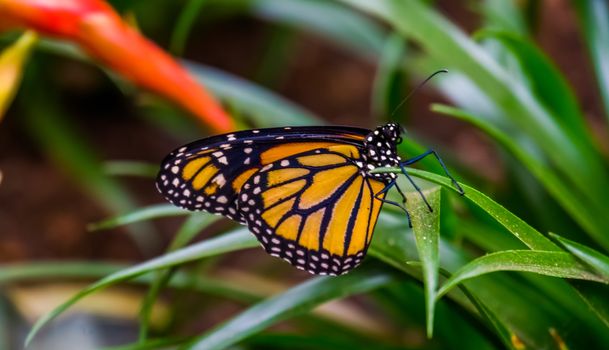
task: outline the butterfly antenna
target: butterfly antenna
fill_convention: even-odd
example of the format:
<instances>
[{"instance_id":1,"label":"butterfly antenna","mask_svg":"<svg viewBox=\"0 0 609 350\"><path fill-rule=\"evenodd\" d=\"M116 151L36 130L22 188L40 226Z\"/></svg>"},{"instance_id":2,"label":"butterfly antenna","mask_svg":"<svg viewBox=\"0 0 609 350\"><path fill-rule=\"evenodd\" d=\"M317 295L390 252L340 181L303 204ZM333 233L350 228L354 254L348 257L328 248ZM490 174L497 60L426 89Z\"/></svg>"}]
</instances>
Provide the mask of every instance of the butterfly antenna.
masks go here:
<instances>
[{"instance_id":1,"label":"butterfly antenna","mask_svg":"<svg viewBox=\"0 0 609 350\"><path fill-rule=\"evenodd\" d=\"M435 76L441 73L448 73L448 70L444 69L440 69L432 74L423 81L404 98L395 108L390 115L390 119L394 116L397 111L407 102L412 95L418 91L430 80Z\"/></svg>"}]
</instances>

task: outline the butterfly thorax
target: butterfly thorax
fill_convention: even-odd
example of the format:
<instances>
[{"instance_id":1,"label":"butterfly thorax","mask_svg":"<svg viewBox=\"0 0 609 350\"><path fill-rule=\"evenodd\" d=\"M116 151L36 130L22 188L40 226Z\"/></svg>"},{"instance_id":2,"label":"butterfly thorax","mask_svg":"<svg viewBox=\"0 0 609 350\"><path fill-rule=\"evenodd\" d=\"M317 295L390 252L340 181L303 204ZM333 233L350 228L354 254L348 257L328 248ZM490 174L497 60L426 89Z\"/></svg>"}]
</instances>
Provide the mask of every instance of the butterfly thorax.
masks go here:
<instances>
[{"instance_id":1,"label":"butterfly thorax","mask_svg":"<svg viewBox=\"0 0 609 350\"><path fill-rule=\"evenodd\" d=\"M401 143L400 132L400 126L395 123L389 123L375 129L367 135L364 141L364 150L363 157L366 164L367 170L372 170L379 167L394 167L398 166L401 160L397 152L397 144ZM397 174L391 173L368 173L370 176L385 180L390 180L395 178Z\"/></svg>"}]
</instances>

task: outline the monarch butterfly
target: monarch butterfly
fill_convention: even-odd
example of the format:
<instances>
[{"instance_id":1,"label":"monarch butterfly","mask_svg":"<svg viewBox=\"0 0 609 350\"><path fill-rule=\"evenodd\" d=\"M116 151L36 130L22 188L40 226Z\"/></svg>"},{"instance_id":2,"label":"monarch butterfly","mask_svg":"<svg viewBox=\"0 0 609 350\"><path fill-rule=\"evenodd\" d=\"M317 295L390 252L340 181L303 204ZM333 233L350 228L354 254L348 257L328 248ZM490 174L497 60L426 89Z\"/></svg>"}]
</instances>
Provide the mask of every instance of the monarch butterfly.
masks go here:
<instances>
[{"instance_id":1,"label":"monarch butterfly","mask_svg":"<svg viewBox=\"0 0 609 350\"><path fill-rule=\"evenodd\" d=\"M395 186L404 197L396 182L397 175L393 173L370 173L376 167L399 167L421 195L420 190L408 175L404 167L430 155L434 155L452 180L441 158L432 150L402 162L397 153L397 146L401 141L401 127L395 123L389 123L372 130L349 127L291 127L250 130L215 136L196 141L173 151L163 160L156 184L162 195L173 204L192 211L202 210L227 217L247 226L270 255L282 258L298 268L314 274L340 275L349 271L358 265L366 254L382 204L387 203L402 207L397 203L385 199L386 191ZM462 192L454 178L453 183Z\"/></svg>"}]
</instances>

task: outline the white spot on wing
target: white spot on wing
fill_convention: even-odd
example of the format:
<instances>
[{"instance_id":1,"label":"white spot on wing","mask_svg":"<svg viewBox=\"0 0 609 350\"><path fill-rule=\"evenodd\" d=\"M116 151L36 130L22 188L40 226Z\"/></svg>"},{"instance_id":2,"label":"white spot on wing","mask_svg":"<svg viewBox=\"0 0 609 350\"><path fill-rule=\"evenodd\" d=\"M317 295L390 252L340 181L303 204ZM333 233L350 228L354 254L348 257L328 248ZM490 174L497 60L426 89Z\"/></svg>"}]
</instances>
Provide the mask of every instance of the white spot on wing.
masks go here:
<instances>
[{"instance_id":1,"label":"white spot on wing","mask_svg":"<svg viewBox=\"0 0 609 350\"><path fill-rule=\"evenodd\" d=\"M220 187L224 186L224 185L226 182L226 180L223 174L219 174L211 181L217 184Z\"/></svg>"}]
</instances>

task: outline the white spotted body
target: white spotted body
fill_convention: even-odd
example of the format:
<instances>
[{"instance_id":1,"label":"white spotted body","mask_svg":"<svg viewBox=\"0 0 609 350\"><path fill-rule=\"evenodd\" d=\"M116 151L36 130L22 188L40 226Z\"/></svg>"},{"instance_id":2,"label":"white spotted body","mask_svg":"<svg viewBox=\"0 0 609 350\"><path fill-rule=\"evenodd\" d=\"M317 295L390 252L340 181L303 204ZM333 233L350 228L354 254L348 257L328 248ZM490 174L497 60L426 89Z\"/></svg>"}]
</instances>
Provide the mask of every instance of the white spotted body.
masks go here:
<instances>
[{"instance_id":1,"label":"white spotted body","mask_svg":"<svg viewBox=\"0 0 609 350\"><path fill-rule=\"evenodd\" d=\"M365 170L368 175L385 181L392 180L398 176L394 173L369 173L377 167L397 167L401 160L397 152L397 146L401 141L400 133L401 127L396 123L390 123L377 128L366 136L363 147L364 147L363 157L365 166Z\"/></svg>"}]
</instances>

